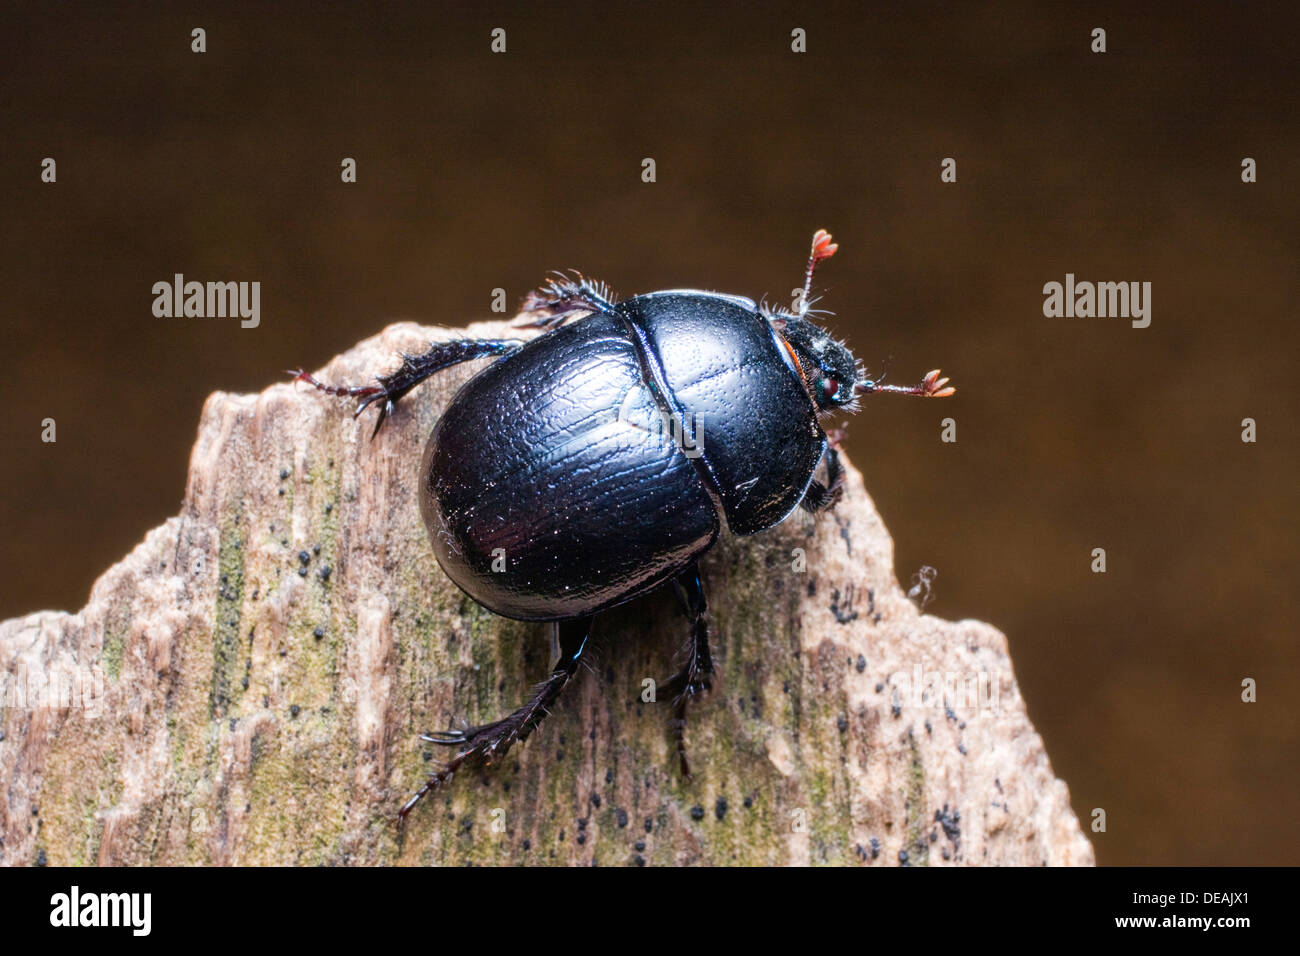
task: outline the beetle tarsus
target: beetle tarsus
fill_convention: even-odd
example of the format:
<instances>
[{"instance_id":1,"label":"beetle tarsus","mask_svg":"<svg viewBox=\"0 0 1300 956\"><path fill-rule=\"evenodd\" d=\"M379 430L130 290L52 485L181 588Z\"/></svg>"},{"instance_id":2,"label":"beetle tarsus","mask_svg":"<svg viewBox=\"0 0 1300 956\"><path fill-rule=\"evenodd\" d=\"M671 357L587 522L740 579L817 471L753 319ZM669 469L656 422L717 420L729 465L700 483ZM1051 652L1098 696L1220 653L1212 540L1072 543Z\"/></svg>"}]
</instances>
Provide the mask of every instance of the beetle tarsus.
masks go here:
<instances>
[{"instance_id":1,"label":"beetle tarsus","mask_svg":"<svg viewBox=\"0 0 1300 956\"><path fill-rule=\"evenodd\" d=\"M549 677L538 685L531 699L521 707L503 719L463 731L452 729L421 734L419 739L436 744L461 748L440 770L431 774L425 784L401 808L398 816L404 819L424 795L448 782L462 766L482 766L507 753L514 743L525 741L551 711L552 707L578 667L591 630L592 617L588 616L555 623L559 647L559 659Z\"/></svg>"},{"instance_id":2,"label":"beetle tarsus","mask_svg":"<svg viewBox=\"0 0 1300 956\"><path fill-rule=\"evenodd\" d=\"M321 382L309 373L301 369L286 370L286 374L293 376L293 382L303 381L328 394L340 397L367 397L367 401L362 404L362 408L382 395L384 391L382 385L360 386L332 386Z\"/></svg>"}]
</instances>

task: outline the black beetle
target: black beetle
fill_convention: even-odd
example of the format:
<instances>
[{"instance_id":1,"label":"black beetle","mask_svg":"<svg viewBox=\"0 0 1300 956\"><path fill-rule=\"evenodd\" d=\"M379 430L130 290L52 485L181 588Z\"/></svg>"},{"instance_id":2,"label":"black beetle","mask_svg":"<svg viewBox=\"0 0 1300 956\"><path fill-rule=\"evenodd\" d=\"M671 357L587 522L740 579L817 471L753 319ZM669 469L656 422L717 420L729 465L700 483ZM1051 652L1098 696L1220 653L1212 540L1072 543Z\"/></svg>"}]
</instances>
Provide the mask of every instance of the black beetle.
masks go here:
<instances>
[{"instance_id":1,"label":"black beetle","mask_svg":"<svg viewBox=\"0 0 1300 956\"><path fill-rule=\"evenodd\" d=\"M419 505L440 566L466 594L493 612L513 619L554 622L561 656L553 671L523 707L501 720L471 729L424 734L425 741L458 747L456 755L407 802L401 815L468 761L488 762L534 731L578 667L595 614L671 582L692 621L685 663L661 688L673 698L675 736L683 775L688 775L683 735L686 700L708 688L713 668L697 559L715 543L724 522L732 534L749 535L778 525L798 506L815 513L831 507L841 494L842 475L836 450L818 420L830 411L854 411L860 393L891 392L940 397L955 391L935 369L917 386L901 387L867 379L850 351L809 318L808 297L816 264L838 249L824 229L813 237L801 298L792 313L741 297L694 290L659 291L619 301L601 283L563 274L526 298L523 308L547 333L529 341L464 339L437 344L370 386L326 386L301 370L289 373L333 395L362 398L356 413L377 404L376 433L400 398L439 369L486 356L497 360L458 390L427 441L420 472ZM813 478L821 461L826 463L826 484Z\"/></svg>"}]
</instances>

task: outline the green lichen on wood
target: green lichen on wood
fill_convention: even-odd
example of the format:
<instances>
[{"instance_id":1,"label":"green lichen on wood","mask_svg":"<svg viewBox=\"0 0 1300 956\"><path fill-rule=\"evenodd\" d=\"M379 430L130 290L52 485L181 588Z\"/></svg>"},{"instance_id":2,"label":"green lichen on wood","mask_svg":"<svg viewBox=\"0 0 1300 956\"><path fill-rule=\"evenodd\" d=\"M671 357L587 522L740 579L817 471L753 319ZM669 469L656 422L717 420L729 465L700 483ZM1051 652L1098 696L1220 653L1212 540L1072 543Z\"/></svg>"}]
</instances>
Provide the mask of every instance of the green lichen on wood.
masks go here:
<instances>
[{"instance_id":1,"label":"green lichen on wood","mask_svg":"<svg viewBox=\"0 0 1300 956\"><path fill-rule=\"evenodd\" d=\"M301 672L310 679L300 704L320 706L320 699L338 699L340 692L340 654L344 648L341 629L335 619L334 596L338 570L339 513L334 503L338 498L341 486L341 475L333 457L318 457L303 479L309 487L311 523L308 541L290 542L290 555L296 555L295 546L309 555L303 579L305 599L297 602L290 634L293 654ZM301 564L295 557L291 563Z\"/></svg>"},{"instance_id":2,"label":"green lichen on wood","mask_svg":"<svg viewBox=\"0 0 1300 956\"><path fill-rule=\"evenodd\" d=\"M924 813L925 769L913 731L909 726L907 737L909 758L907 784L904 798L905 818L904 830L907 836L907 844L904 849L908 852L908 864L914 866L928 866L929 844L924 832L925 817Z\"/></svg>"},{"instance_id":3,"label":"green lichen on wood","mask_svg":"<svg viewBox=\"0 0 1300 956\"><path fill-rule=\"evenodd\" d=\"M45 760L43 797L32 822L38 829L37 851L43 850L50 865L59 866L83 865L94 860L102 827L95 817L99 808L108 805L107 801L121 793L121 784L113 770L116 765L116 755L106 756L88 769L72 747L55 746ZM93 733L92 726L68 726L68 734Z\"/></svg>"},{"instance_id":4,"label":"green lichen on wood","mask_svg":"<svg viewBox=\"0 0 1300 956\"><path fill-rule=\"evenodd\" d=\"M222 526L218 555L218 587L214 611L212 645L213 663L209 699L209 711L214 719L224 716L230 708L232 696L239 685L240 645L240 625L243 615L243 603L245 558L241 508L235 507Z\"/></svg>"},{"instance_id":5,"label":"green lichen on wood","mask_svg":"<svg viewBox=\"0 0 1300 956\"><path fill-rule=\"evenodd\" d=\"M111 622L105 629L101 660L106 674L112 680L116 682L120 677L123 660L127 630L125 626L115 626Z\"/></svg>"}]
</instances>

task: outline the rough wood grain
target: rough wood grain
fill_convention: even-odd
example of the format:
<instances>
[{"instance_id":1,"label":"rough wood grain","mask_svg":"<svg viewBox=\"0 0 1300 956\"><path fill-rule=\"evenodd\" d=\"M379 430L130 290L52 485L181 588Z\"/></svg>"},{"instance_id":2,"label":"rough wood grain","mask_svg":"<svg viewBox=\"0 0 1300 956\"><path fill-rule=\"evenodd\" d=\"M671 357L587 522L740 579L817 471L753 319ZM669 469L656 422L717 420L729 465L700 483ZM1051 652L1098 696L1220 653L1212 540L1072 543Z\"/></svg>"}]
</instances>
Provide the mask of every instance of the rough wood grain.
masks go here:
<instances>
[{"instance_id":1,"label":"rough wood grain","mask_svg":"<svg viewBox=\"0 0 1300 956\"><path fill-rule=\"evenodd\" d=\"M798 514L773 533L722 542L704 563L719 670L712 693L691 708L688 738L696 778L678 779L667 726L669 704L642 702L643 679L666 677L687 631L670 595L651 596L600 618L597 653L542 729L492 773L465 772L418 807L403 831L394 813L429 767L419 731L494 718L516 705L551 665L548 628L495 618L458 593L434 563L413 494L423 441L452 392L482 364L475 362L415 391L376 441L334 399L279 383L256 395L212 394L203 411L182 509L101 577L80 614L44 612L0 623L1 729L0 862L8 864L731 863L932 864L1091 864L1093 854L1019 697L1004 635L986 624L922 616L895 580L891 540L851 464L844 501L818 521ZM403 323L359 344L319 373L328 380L363 380L392 367L395 353L463 332ZM949 680L919 701L912 692L918 669ZM983 701L962 695L983 674ZM472 333L502 335L501 323L481 323Z\"/></svg>"}]
</instances>

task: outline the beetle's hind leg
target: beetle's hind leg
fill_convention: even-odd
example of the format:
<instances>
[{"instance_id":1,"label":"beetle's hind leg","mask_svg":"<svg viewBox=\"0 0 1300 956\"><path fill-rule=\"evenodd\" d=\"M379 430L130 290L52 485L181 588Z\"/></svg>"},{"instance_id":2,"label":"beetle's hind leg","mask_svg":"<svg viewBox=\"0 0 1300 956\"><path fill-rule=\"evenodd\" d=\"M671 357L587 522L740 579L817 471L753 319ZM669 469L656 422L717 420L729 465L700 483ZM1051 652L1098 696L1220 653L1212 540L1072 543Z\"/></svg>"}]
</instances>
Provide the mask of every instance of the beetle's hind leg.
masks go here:
<instances>
[{"instance_id":1,"label":"beetle's hind leg","mask_svg":"<svg viewBox=\"0 0 1300 956\"><path fill-rule=\"evenodd\" d=\"M556 273L555 277L548 279L542 287L529 293L521 305L521 313L532 313L534 318L516 324L521 327L538 327L546 329L556 327L569 318L579 314L599 312L613 313L616 308L616 302L612 292L605 283L584 277L580 274Z\"/></svg>"},{"instance_id":2,"label":"beetle's hind leg","mask_svg":"<svg viewBox=\"0 0 1300 956\"><path fill-rule=\"evenodd\" d=\"M551 674L535 688L533 695L527 703L503 719L467 730L451 730L422 734L421 739L436 744L459 747L458 752L443 768L432 774L420 790L411 797L399 812L403 819L421 798L447 781L463 766L486 764L505 754L516 741L525 741L546 716L577 669L591 632L592 618L588 616L556 623L560 656Z\"/></svg>"},{"instance_id":3,"label":"beetle's hind leg","mask_svg":"<svg viewBox=\"0 0 1300 956\"><path fill-rule=\"evenodd\" d=\"M697 566L693 566L673 580L674 588L690 619L691 630L684 663L679 671L662 684L662 690L671 697L673 705L672 728L682 776L689 779L691 775L687 759L685 743L686 709L690 699L710 689L714 669L710 647L706 615L707 605Z\"/></svg>"},{"instance_id":4,"label":"beetle's hind leg","mask_svg":"<svg viewBox=\"0 0 1300 956\"><path fill-rule=\"evenodd\" d=\"M417 356L402 354L402 363L393 373L376 378L376 385L358 386L333 386L322 383L301 369L287 371L297 381L304 381L331 395L362 399L355 412L356 417L372 404L379 404L379 413L372 436L376 435L388 416L392 414L395 403L428 377L444 369L463 362L490 356L501 357L517 351L525 342L518 340L457 339L434 344L425 352Z\"/></svg>"}]
</instances>

